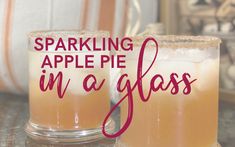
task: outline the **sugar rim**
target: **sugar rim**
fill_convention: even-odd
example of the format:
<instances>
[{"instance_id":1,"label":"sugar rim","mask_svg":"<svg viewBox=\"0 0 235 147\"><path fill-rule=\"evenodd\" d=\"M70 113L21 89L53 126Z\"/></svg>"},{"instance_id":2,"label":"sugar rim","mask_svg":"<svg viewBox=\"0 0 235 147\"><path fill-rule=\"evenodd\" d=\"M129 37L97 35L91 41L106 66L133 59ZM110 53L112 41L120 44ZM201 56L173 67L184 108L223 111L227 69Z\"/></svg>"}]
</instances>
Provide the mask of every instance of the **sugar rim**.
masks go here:
<instances>
[{"instance_id":1,"label":"sugar rim","mask_svg":"<svg viewBox=\"0 0 235 147\"><path fill-rule=\"evenodd\" d=\"M41 31L34 31L29 33L28 36L31 39L37 37L41 37L46 38L44 37L59 38L63 38L72 36L75 37L99 37L97 38L104 37L110 37L110 33L107 31L95 31L79 30L43 30Z\"/></svg>"},{"instance_id":2,"label":"sugar rim","mask_svg":"<svg viewBox=\"0 0 235 147\"><path fill-rule=\"evenodd\" d=\"M201 49L205 48L216 47L217 48L221 42L221 39L218 38L213 36L195 36L177 35L158 35L150 34L148 35L131 37L133 40L134 46L141 46L144 40L149 37L153 37L157 41L160 48L169 48L173 49L186 48L196 48ZM147 46L152 47L155 45L152 43L151 43Z\"/></svg>"}]
</instances>

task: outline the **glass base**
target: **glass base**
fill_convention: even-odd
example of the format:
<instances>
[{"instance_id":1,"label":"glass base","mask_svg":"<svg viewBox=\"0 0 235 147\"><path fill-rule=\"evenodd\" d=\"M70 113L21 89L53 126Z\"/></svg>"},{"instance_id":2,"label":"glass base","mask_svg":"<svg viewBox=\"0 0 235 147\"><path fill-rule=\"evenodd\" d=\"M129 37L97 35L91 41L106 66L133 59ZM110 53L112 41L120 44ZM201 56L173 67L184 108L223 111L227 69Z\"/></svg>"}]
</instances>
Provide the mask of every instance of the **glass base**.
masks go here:
<instances>
[{"instance_id":1,"label":"glass base","mask_svg":"<svg viewBox=\"0 0 235 147\"><path fill-rule=\"evenodd\" d=\"M81 130L66 130L60 131L52 129L44 128L34 124L29 121L26 126L25 131L29 137L35 140L40 141L48 142L53 143L77 143L75 144L86 143L96 141L104 138L104 136L102 133L102 128L91 129ZM108 124L106 126L106 131L108 131L108 133L113 133L115 129L115 122L112 120L110 120Z\"/></svg>"}]
</instances>

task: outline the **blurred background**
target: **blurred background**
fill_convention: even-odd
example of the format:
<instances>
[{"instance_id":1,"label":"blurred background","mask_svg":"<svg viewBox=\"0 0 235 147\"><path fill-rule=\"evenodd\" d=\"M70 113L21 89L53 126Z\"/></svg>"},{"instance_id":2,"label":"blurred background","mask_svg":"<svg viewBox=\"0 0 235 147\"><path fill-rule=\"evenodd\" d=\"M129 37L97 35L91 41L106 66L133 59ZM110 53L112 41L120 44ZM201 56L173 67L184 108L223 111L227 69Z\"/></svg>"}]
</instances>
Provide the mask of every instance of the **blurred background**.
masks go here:
<instances>
[{"instance_id":1,"label":"blurred background","mask_svg":"<svg viewBox=\"0 0 235 147\"><path fill-rule=\"evenodd\" d=\"M0 0L0 89L1 93L0 98L0 145L16 144L16 140L24 138L22 127L27 117L27 104L26 96L19 96L27 94L28 75L27 62L27 34L32 31L41 30L59 30L63 29L76 30L109 30L113 37L129 35L132 36L140 33L149 32L159 34L210 35L220 37L223 42L221 46L220 87L220 132L219 137L220 141L224 147L235 147L235 49L235 0ZM19 121L19 123L8 123L13 121ZM15 110L8 110L13 107ZM11 134L8 133L11 129Z\"/></svg>"},{"instance_id":2,"label":"blurred background","mask_svg":"<svg viewBox=\"0 0 235 147\"><path fill-rule=\"evenodd\" d=\"M220 37L223 41L221 52L221 86L222 90L231 90L235 89L235 65L234 67L235 58L235 0L147 0L60 0L0 0L0 91L19 93L27 93L27 34L32 31L39 30L59 30L63 29L88 30L108 30L114 36L135 35L139 33L148 32L159 34L177 34L200 35L211 35Z\"/></svg>"}]
</instances>

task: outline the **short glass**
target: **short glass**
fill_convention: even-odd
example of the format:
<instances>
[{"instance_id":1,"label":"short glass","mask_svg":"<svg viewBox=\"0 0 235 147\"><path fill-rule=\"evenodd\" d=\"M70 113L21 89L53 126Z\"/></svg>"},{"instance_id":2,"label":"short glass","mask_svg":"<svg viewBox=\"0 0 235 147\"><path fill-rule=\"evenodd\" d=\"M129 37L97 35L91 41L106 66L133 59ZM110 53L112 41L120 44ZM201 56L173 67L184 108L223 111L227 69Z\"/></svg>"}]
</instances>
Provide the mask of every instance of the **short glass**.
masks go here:
<instances>
[{"instance_id":1,"label":"short glass","mask_svg":"<svg viewBox=\"0 0 235 147\"><path fill-rule=\"evenodd\" d=\"M60 31L46 31L42 32L32 32L29 36L29 95L30 115L30 119L26 127L26 131L29 136L35 139L41 140L45 140L53 142L89 142L104 137L101 130L103 121L110 110L110 100L109 73L110 69L109 65L105 66L104 68L96 67L96 64L100 63L99 59L101 55L110 55L109 51L62 51L54 51L55 46L50 46L48 51L37 51L33 48L39 45L35 43L35 39L39 37L43 39L42 43L45 44L45 38L53 38L56 42L60 38L67 40L69 38L86 39L90 37L97 39L97 47L100 47L101 43L100 42L102 38L109 37L109 33L101 31L93 32ZM63 57L70 55L74 57L78 54L79 65L85 65L85 55L93 55L95 60L95 68L78 68L73 64L69 64L66 69L63 64L58 64L57 68L52 68L46 67L42 69L41 66L45 56L48 56L54 65L54 55L59 55ZM57 91L57 82L52 90L42 91L39 86L39 80L43 69L46 70L45 76L47 80L50 72L57 75L60 70L63 74L62 88L66 87L66 83L70 78L70 82L63 98L59 98ZM101 89L97 91L93 90L89 92L85 91L83 87L83 79L89 74L93 74L97 80L97 84L101 83L102 79L106 80ZM114 128L114 124L111 119L106 125L106 129L111 132ZM92 47L92 43L88 43L88 46ZM65 41L65 46L68 44Z\"/></svg>"},{"instance_id":2,"label":"short glass","mask_svg":"<svg viewBox=\"0 0 235 147\"><path fill-rule=\"evenodd\" d=\"M192 85L192 89L189 95L181 94L185 84L179 84L180 93L173 95L170 93L171 87L166 91L160 90L156 92L152 92L150 99L146 102L141 101L137 87L133 92L134 102L134 110L133 119L128 130L119 138L118 145L121 147L201 147L217 147L218 108L219 69L219 53L220 39L213 37L179 36L152 36L158 41L159 47L157 59L150 70L142 80L145 95L147 95L152 77L157 74L162 74L164 81L164 87L170 80L170 73L177 73L181 78L183 73L189 73L193 79L197 79ZM127 73L131 83L135 82L137 75L136 75L139 51L143 41L147 37L134 37L134 50L132 54L126 54L126 68L122 70L122 74ZM156 51L154 46L150 45L147 46L144 54L143 63L143 71L146 71L152 62ZM123 125L127 118L128 106L127 100L121 105L121 125ZM160 83L159 79L154 83Z\"/></svg>"}]
</instances>

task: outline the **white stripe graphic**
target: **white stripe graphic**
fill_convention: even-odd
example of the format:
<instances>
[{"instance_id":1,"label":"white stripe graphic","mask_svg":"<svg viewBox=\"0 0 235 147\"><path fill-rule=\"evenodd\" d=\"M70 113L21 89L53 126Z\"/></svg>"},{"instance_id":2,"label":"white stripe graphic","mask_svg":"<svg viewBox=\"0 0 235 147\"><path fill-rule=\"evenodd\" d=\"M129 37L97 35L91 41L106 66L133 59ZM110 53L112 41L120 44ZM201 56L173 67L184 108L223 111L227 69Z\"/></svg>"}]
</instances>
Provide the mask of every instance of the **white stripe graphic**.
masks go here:
<instances>
[{"instance_id":1,"label":"white stripe graphic","mask_svg":"<svg viewBox=\"0 0 235 147\"><path fill-rule=\"evenodd\" d=\"M79 13L77 13L79 18L78 21L78 29L81 29L82 24L83 10L84 1L82 0L77 0L78 2L78 9L77 7L78 12Z\"/></svg>"},{"instance_id":2,"label":"white stripe graphic","mask_svg":"<svg viewBox=\"0 0 235 147\"><path fill-rule=\"evenodd\" d=\"M48 24L47 25L49 30L52 29L53 25L53 21L52 23L53 17L53 0L48 0L48 21L47 19Z\"/></svg>"},{"instance_id":3,"label":"white stripe graphic","mask_svg":"<svg viewBox=\"0 0 235 147\"><path fill-rule=\"evenodd\" d=\"M125 22L123 22L124 14L125 11L123 5L124 7L124 0L116 0L115 7L115 16L113 28L113 36L116 37L120 36L121 34L119 33L124 33L120 31L122 31L122 26L124 25L121 25Z\"/></svg>"},{"instance_id":4,"label":"white stripe graphic","mask_svg":"<svg viewBox=\"0 0 235 147\"><path fill-rule=\"evenodd\" d=\"M80 13L79 15L80 7L79 8L81 1L77 0L54 0L53 3L53 18L52 16L53 24L52 22L53 26L52 29L60 30L63 29L78 29L79 22L80 18Z\"/></svg>"},{"instance_id":5,"label":"white stripe graphic","mask_svg":"<svg viewBox=\"0 0 235 147\"><path fill-rule=\"evenodd\" d=\"M80 5L81 3L80 12L79 10L80 14L80 18L79 16L80 20L79 18L79 24L78 28L81 29L82 29L84 21L83 23L84 19L85 15L84 17L85 13L85 0L81 0Z\"/></svg>"},{"instance_id":6,"label":"white stripe graphic","mask_svg":"<svg viewBox=\"0 0 235 147\"><path fill-rule=\"evenodd\" d=\"M5 85L9 91L14 92L18 91L14 84L13 84L11 79L9 75L9 72L6 66L7 65L5 61L6 61L5 52L4 42L2 42L6 39L2 38L5 36L2 34L6 33L5 26L7 25L6 22L7 17L6 19L6 17L7 13L6 13L10 7L9 5L8 7L7 0L2 0L0 5L2 8L0 9L2 12L0 14L3 16L0 16L0 21L1 19L0 25L2 26L1 29L1 34L0 38L1 36L0 45L0 74Z\"/></svg>"},{"instance_id":7,"label":"white stripe graphic","mask_svg":"<svg viewBox=\"0 0 235 147\"><path fill-rule=\"evenodd\" d=\"M2 79L4 83L8 82L10 81L6 81L5 77L4 79L4 74L6 74L6 68L4 62L3 46L3 42L4 26L5 20L6 0L0 0L0 79Z\"/></svg>"},{"instance_id":8,"label":"white stripe graphic","mask_svg":"<svg viewBox=\"0 0 235 147\"><path fill-rule=\"evenodd\" d=\"M89 30L93 31L98 29L99 14L100 10L100 0L90 0L90 3L88 7L88 13L87 24L86 28Z\"/></svg>"}]
</instances>

